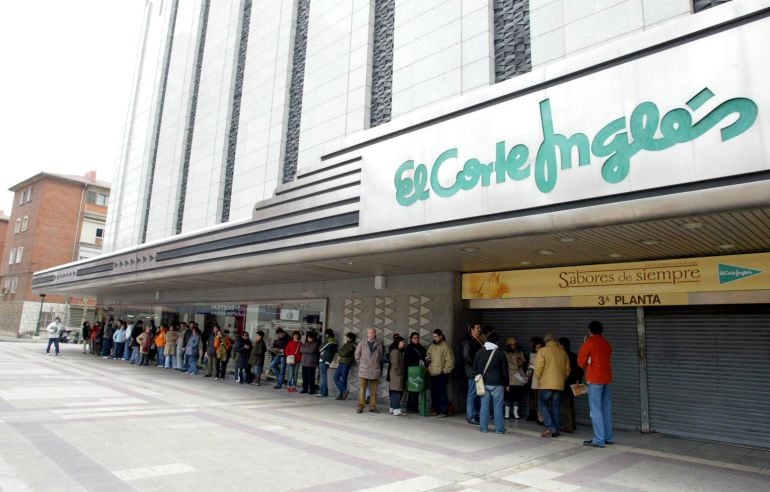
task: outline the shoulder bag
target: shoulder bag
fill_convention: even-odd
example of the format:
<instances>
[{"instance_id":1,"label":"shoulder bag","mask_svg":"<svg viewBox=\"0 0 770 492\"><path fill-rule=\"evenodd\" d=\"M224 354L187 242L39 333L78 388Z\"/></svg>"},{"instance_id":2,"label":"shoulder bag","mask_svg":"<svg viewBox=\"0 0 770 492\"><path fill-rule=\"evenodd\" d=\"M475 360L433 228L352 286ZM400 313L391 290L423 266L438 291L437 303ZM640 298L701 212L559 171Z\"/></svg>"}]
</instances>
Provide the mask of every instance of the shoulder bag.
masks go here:
<instances>
[{"instance_id":1,"label":"shoulder bag","mask_svg":"<svg viewBox=\"0 0 770 492\"><path fill-rule=\"evenodd\" d=\"M486 372L497 349L494 349L491 354L485 366L484 370L481 374L477 374L474 379L475 380L476 392L477 396L484 396L486 392L485 386L483 378Z\"/></svg>"}]
</instances>

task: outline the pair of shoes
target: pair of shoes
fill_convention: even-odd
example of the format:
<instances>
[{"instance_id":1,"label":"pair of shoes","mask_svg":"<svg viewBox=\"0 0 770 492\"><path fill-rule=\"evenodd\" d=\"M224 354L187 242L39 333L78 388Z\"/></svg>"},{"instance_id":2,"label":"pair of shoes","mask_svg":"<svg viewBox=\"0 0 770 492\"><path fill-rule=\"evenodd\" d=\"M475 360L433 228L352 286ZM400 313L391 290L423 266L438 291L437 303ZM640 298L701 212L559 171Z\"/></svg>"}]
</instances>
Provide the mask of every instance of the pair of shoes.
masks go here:
<instances>
[{"instance_id":1,"label":"pair of shoes","mask_svg":"<svg viewBox=\"0 0 770 492\"><path fill-rule=\"evenodd\" d=\"M357 407L356 412L356 413L360 414L363 413L363 408L364 407L361 406Z\"/></svg>"},{"instance_id":2,"label":"pair of shoes","mask_svg":"<svg viewBox=\"0 0 770 492\"><path fill-rule=\"evenodd\" d=\"M605 441L605 445L614 445L614 441Z\"/></svg>"},{"instance_id":3,"label":"pair of shoes","mask_svg":"<svg viewBox=\"0 0 770 492\"><path fill-rule=\"evenodd\" d=\"M204 375L204 377L212 377L211 374L206 374L208 375Z\"/></svg>"},{"instance_id":4,"label":"pair of shoes","mask_svg":"<svg viewBox=\"0 0 770 492\"><path fill-rule=\"evenodd\" d=\"M272 388L275 389L280 389L283 387L280 385L276 385Z\"/></svg>"},{"instance_id":5,"label":"pair of shoes","mask_svg":"<svg viewBox=\"0 0 770 492\"><path fill-rule=\"evenodd\" d=\"M347 389L343 392L342 396L342 400L346 400L348 398L349 394L349 390Z\"/></svg>"},{"instance_id":6,"label":"pair of shoes","mask_svg":"<svg viewBox=\"0 0 770 492\"><path fill-rule=\"evenodd\" d=\"M60 356L63 354L59 353L56 353L55 356Z\"/></svg>"},{"instance_id":7,"label":"pair of shoes","mask_svg":"<svg viewBox=\"0 0 770 492\"><path fill-rule=\"evenodd\" d=\"M479 425L479 420L474 418L466 418L466 422L469 424L474 425Z\"/></svg>"},{"instance_id":8,"label":"pair of shoes","mask_svg":"<svg viewBox=\"0 0 770 492\"><path fill-rule=\"evenodd\" d=\"M394 409L393 408L389 408L389 414L393 414L394 413Z\"/></svg>"},{"instance_id":9,"label":"pair of shoes","mask_svg":"<svg viewBox=\"0 0 770 492\"><path fill-rule=\"evenodd\" d=\"M552 437L552 432L547 429L541 432L541 437L545 438Z\"/></svg>"},{"instance_id":10,"label":"pair of shoes","mask_svg":"<svg viewBox=\"0 0 770 492\"><path fill-rule=\"evenodd\" d=\"M369 410L370 413L380 413L380 410L375 407L371 407Z\"/></svg>"},{"instance_id":11,"label":"pair of shoes","mask_svg":"<svg viewBox=\"0 0 770 492\"><path fill-rule=\"evenodd\" d=\"M501 431L496 431L496 434L505 434L508 432L505 430Z\"/></svg>"},{"instance_id":12,"label":"pair of shoes","mask_svg":"<svg viewBox=\"0 0 770 492\"><path fill-rule=\"evenodd\" d=\"M322 397L320 398L327 397L329 396L327 395L326 395L318 393L319 394L314 395L317 397Z\"/></svg>"},{"instance_id":13,"label":"pair of shoes","mask_svg":"<svg viewBox=\"0 0 770 492\"><path fill-rule=\"evenodd\" d=\"M50 353L46 353L47 356L51 356L51 354Z\"/></svg>"},{"instance_id":14,"label":"pair of shoes","mask_svg":"<svg viewBox=\"0 0 770 492\"><path fill-rule=\"evenodd\" d=\"M442 413L438 413L440 414L436 415L437 418L445 418L449 415Z\"/></svg>"},{"instance_id":15,"label":"pair of shoes","mask_svg":"<svg viewBox=\"0 0 770 492\"><path fill-rule=\"evenodd\" d=\"M544 421L539 421L538 419L538 425L544 426L545 425Z\"/></svg>"},{"instance_id":16,"label":"pair of shoes","mask_svg":"<svg viewBox=\"0 0 770 492\"><path fill-rule=\"evenodd\" d=\"M393 411L393 415L396 416L401 416L402 414L402 413L401 409L394 409Z\"/></svg>"},{"instance_id":17,"label":"pair of shoes","mask_svg":"<svg viewBox=\"0 0 770 492\"><path fill-rule=\"evenodd\" d=\"M341 394L339 395L335 398L335 400L339 400L339 401L343 400L343 395Z\"/></svg>"},{"instance_id":18,"label":"pair of shoes","mask_svg":"<svg viewBox=\"0 0 770 492\"><path fill-rule=\"evenodd\" d=\"M604 446L594 442L593 440L585 440L587 441L583 441L583 445L586 446L599 448L603 448Z\"/></svg>"},{"instance_id":19,"label":"pair of shoes","mask_svg":"<svg viewBox=\"0 0 770 492\"><path fill-rule=\"evenodd\" d=\"M480 432L485 433L486 433L489 431L485 429L480 429Z\"/></svg>"},{"instance_id":20,"label":"pair of shoes","mask_svg":"<svg viewBox=\"0 0 770 492\"><path fill-rule=\"evenodd\" d=\"M303 389L304 390L302 390L298 393L303 394L308 394L308 391Z\"/></svg>"},{"instance_id":21,"label":"pair of shoes","mask_svg":"<svg viewBox=\"0 0 770 492\"><path fill-rule=\"evenodd\" d=\"M560 433L558 432L552 432L551 435L551 437L556 438L560 436Z\"/></svg>"},{"instance_id":22,"label":"pair of shoes","mask_svg":"<svg viewBox=\"0 0 770 492\"><path fill-rule=\"evenodd\" d=\"M435 417L433 416L438 416L439 414L435 410L431 410L430 412L430 416Z\"/></svg>"}]
</instances>

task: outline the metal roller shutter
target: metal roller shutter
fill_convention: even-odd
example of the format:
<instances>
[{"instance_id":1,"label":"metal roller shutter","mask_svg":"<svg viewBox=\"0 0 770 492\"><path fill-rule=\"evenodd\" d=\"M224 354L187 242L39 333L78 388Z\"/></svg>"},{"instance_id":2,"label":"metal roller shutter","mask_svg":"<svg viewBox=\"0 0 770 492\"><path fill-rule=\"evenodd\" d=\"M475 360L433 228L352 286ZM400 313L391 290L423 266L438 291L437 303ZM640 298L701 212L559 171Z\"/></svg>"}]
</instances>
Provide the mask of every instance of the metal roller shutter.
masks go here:
<instances>
[{"instance_id":1,"label":"metal roller shutter","mask_svg":"<svg viewBox=\"0 0 770 492\"><path fill-rule=\"evenodd\" d=\"M602 322L605 328L605 336L613 347L613 424L618 429L640 429L640 402L637 323L635 309L517 309L515 310L486 310L479 312L482 325L493 325L503 341L509 336L517 338L522 347L528 349L530 338L552 332L558 337L566 337L570 339L572 351L577 353L591 321L598 320ZM576 411L578 421L590 425L587 397L576 398Z\"/></svg>"},{"instance_id":2,"label":"metal roller shutter","mask_svg":"<svg viewBox=\"0 0 770 492\"><path fill-rule=\"evenodd\" d=\"M761 305L678 308L658 308L645 310L650 415L651 427L657 432L688 437L766 447L770 447L770 435L766 431L770 414L770 306Z\"/></svg>"}]
</instances>

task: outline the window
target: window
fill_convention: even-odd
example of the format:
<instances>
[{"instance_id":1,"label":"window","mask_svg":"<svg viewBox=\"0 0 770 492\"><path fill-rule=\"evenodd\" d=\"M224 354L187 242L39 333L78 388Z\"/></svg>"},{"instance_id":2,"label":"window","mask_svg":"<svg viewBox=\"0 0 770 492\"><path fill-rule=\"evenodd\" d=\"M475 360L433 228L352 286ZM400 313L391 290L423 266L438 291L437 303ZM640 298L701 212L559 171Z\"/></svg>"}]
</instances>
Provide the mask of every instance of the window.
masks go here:
<instances>
[{"instance_id":1,"label":"window","mask_svg":"<svg viewBox=\"0 0 770 492\"><path fill-rule=\"evenodd\" d=\"M21 219L17 219L15 224L14 233L19 233L21 228Z\"/></svg>"},{"instance_id":2,"label":"window","mask_svg":"<svg viewBox=\"0 0 770 492\"><path fill-rule=\"evenodd\" d=\"M21 231L27 231L28 227L28 216L24 216L21 223Z\"/></svg>"},{"instance_id":3,"label":"window","mask_svg":"<svg viewBox=\"0 0 770 492\"><path fill-rule=\"evenodd\" d=\"M15 262L16 250L14 247L10 252L9 265L13 264Z\"/></svg>"},{"instance_id":4,"label":"window","mask_svg":"<svg viewBox=\"0 0 770 492\"><path fill-rule=\"evenodd\" d=\"M107 206L108 202L108 195L91 191L87 192L87 202L101 206Z\"/></svg>"},{"instance_id":5,"label":"window","mask_svg":"<svg viewBox=\"0 0 770 492\"><path fill-rule=\"evenodd\" d=\"M25 193L26 192L22 191L19 196L19 205L23 205L24 203L24 197Z\"/></svg>"},{"instance_id":6,"label":"window","mask_svg":"<svg viewBox=\"0 0 770 492\"><path fill-rule=\"evenodd\" d=\"M5 278L3 282L2 294L5 294L9 292L10 286L10 280L9 278Z\"/></svg>"},{"instance_id":7,"label":"window","mask_svg":"<svg viewBox=\"0 0 770 492\"><path fill-rule=\"evenodd\" d=\"M103 238L104 236L104 229L102 228L97 228L96 231L96 237L99 238Z\"/></svg>"},{"instance_id":8,"label":"window","mask_svg":"<svg viewBox=\"0 0 770 492\"><path fill-rule=\"evenodd\" d=\"M13 277L11 280L10 285L10 292L11 294L15 294L17 289L18 283L18 279L17 277Z\"/></svg>"},{"instance_id":9,"label":"window","mask_svg":"<svg viewBox=\"0 0 770 492\"><path fill-rule=\"evenodd\" d=\"M17 250L16 258L16 262L17 264L21 263L24 249L23 247L19 247Z\"/></svg>"},{"instance_id":10,"label":"window","mask_svg":"<svg viewBox=\"0 0 770 492\"><path fill-rule=\"evenodd\" d=\"M30 187L27 191L27 196L26 201L28 204L31 200L31 198L33 187Z\"/></svg>"}]
</instances>

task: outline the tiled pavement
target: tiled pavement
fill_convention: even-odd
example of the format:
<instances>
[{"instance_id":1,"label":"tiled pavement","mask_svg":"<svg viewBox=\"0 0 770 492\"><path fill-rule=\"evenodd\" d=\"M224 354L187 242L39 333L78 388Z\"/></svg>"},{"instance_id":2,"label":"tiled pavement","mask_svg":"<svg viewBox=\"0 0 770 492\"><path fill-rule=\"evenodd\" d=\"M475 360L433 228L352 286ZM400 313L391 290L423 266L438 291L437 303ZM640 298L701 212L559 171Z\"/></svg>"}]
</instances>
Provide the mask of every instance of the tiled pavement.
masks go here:
<instances>
[{"instance_id":1,"label":"tiled pavement","mask_svg":"<svg viewBox=\"0 0 770 492\"><path fill-rule=\"evenodd\" d=\"M598 450L580 445L589 430L556 439L539 438L539 428L527 422L509 421L509 435L483 434L460 417L441 419L354 412L354 404L280 392L268 386L254 387L184 375L172 370L132 366L125 363L80 354L80 347L63 345L63 357L45 357L42 344L0 342L0 489L4 491L27 490L277 490L478 491L501 490L648 490L652 491L715 490L770 490L770 452L619 431L616 446Z\"/></svg>"}]
</instances>

